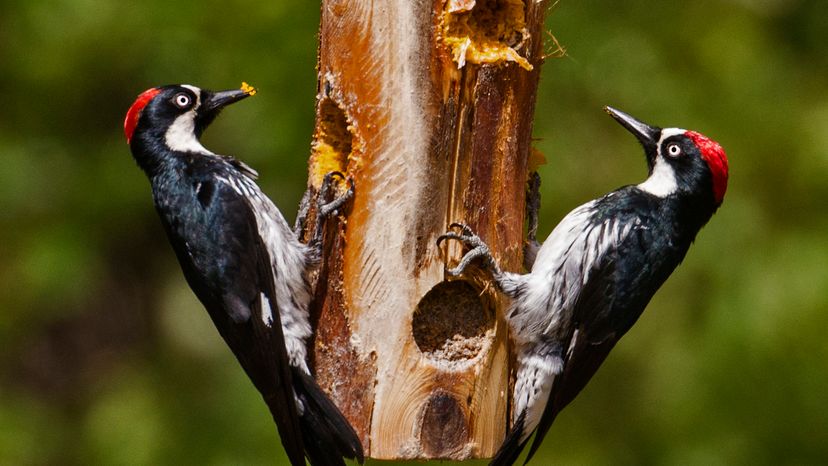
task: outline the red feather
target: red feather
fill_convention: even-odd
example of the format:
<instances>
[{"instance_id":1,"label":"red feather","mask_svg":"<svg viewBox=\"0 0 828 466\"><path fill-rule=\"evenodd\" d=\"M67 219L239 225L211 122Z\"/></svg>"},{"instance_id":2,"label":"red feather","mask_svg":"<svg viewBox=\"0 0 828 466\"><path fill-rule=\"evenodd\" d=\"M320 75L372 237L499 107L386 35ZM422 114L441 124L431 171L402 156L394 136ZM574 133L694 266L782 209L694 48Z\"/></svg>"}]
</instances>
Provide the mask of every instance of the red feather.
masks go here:
<instances>
[{"instance_id":1,"label":"red feather","mask_svg":"<svg viewBox=\"0 0 828 466\"><path fill-rule=\"evenodd\" d=\"M685 134L692 139L700 150L702 156L707 163L712 174L714 197L719 206L722 202L727 188L728 178L728 160L722 147L716 142L699 133L692 131L687 131Z\"/></svg>"},{"instance_id":2,"label":"red feather","mask_svg":"<svg viewBox=\"0 0 828 466\"><path fill-rule=\"evenodd\" d=\"M127 142L129 144L143 109L156 95L160 93L160 88L152 88L145 91L138 96L136 100L129 109L124 120L124 130Z\"/></svg>"}]
</instances>

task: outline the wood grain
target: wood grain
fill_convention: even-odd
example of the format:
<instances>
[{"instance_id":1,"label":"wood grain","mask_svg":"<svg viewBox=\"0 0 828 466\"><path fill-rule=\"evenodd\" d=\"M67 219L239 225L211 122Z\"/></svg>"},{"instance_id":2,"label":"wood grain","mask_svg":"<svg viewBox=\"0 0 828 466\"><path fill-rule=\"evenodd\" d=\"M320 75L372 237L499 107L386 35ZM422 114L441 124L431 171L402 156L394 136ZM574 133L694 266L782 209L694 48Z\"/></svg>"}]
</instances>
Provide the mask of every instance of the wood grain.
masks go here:
<instances>
[{"instance_id":1,"label":"wood grain","mask_svg":"<svg viewBox=\"0 0 828 466\"><path fill-rule=\"evenodd\" d=\"M326 171L341 170L354 180L357 194L338 222L327 227L325 261L318 275L314 314L316 328L313 356L316 377L359 432L368 456L379 459L478 458L492 456L505 435L510 401L509 344L503 314L505 303L482 272L474 271L458 280L445 276L446 259L451 266L463 253L455 243L441 249L434 243L452 221L466 222L485 239L505 270L520 270L524 232L525 187L528 174L533 111L542 56L542 25L547 2L510 0L444 1L436 0L322 0L316 133L309 165L309 185L316 188ZM446 15L471 15L478 9L497 18L501 2L522 8L523 24L519 43L503 44L504 55L461 61L444 36ZM531 67L522 66L512 55L517 53ZM490 24L486 21L464 18L465 23Z\"/></svg>"}]
</instances>

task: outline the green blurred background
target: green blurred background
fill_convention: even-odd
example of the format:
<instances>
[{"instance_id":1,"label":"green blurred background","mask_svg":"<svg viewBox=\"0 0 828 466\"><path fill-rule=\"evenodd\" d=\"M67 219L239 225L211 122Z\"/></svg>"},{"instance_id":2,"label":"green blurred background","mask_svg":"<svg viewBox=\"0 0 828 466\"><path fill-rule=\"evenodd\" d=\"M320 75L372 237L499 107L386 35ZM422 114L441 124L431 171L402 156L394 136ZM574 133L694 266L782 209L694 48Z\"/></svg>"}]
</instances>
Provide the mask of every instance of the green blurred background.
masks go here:
<instances>
[{"instance_id":1,"label":"green blurred background","mask_svg":"<svg viewBox=\"0 0 828 466\"><path fill-rule=\"evenodd\" d=\"M315 1L154 1L142 2L33 0L0 4L0 304L0 464L282 464L285 458L266 409L186 286L151 205L148 183L130 156L121 131L124 113L139 92L157 84L186 82L213 88L236 87L243 79L259 87L260 94L229 112L205 135L207 147L239 156L261 171L261 185L291 219L304 186L313 118L319 4ZM828 338L828 2L816 0L579 1L562 1L549 16L547 27L568 50L568 56L544 64L534 134L549 163L541 169L543 185L542 237L571 208L616 187L643 179L646 167L637 142L600 110L607 103L655 124L696 129L723 143L731 160L731 181L724 206L700 235L692 251L579 399L557 419L535 464L825 464L828 460Z\"/></svg>"}]
</instances>

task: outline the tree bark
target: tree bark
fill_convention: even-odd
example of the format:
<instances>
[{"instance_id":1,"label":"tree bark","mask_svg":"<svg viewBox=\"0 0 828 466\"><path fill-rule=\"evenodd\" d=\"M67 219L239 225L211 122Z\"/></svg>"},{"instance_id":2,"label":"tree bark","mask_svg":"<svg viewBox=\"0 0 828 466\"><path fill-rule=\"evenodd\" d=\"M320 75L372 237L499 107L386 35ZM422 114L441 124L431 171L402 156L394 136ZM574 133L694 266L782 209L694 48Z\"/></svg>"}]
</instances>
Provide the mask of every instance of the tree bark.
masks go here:
<instances>
[{"instance_id":1,"label":"tree bark","mask_svg":"<svg viewBox=\"0 0 828 466\"><path fill-rule=\"evenodd\" d=\"M475 268L458 280L445 274L445 267L455 265L463 251L455 242L438 248L434 241L455 221L469 224L488 244L503 270L521 270L526 185L530 162L532 119L543 49L542 31L547 2L531 0L322 0L315 135L309 166L309 186L318 190L325 173L336 170L353 179L357 194L336 222L329 222L325 232L325 251L312 312L316 328L312 360L317 378L359 433L368 456L380 459L459 459L491 457L504 438L509 418L511 362L507 328L503 315L505 304L485 273Z\"/></svg>"}]
</instances>

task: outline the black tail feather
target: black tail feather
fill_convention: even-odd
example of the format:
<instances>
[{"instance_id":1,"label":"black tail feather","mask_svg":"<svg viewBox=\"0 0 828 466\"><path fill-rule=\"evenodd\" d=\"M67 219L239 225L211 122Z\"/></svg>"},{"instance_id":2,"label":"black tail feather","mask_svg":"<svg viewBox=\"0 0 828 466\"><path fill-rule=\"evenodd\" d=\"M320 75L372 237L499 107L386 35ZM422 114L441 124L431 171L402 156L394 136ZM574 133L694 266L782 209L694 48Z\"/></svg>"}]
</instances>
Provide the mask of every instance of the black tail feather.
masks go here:
<instances>
[{"instance_id":1,"label":"black tail feather","mask_svg":"<svg viewBox=\"0 0 828 466\"><path fill-rule=\"evenodd\" d=\"M302 431L302 426L300 422L295 421L285 414L290 411L284 407L289 403L294 403L293 399L287 400L277 396L263 397L270 411L277 428L281 442L289 461L292 466L305 466L304 452L308 447L302 440L305 436ZM299 417L293 412L294 419ZM291 419L287 422L285 419ZM291 424L295 422L295 426Z\"/></svg>"},{"instance_id":2,"label":"black tail feather","mask_svg":"<svg viewBox=\"0 0 828 466\"><path fill-rule=\"evenodd\" d=\"M312 466L345 466L343 455L336 451L336 449L331 447L335 440L327 429L324 419L319 418L318 414L310 410L302 416L301 420L305 449L305 454Z\"/></svg>"},{"instance_id":3,"label":"black tail feather","mask_svg":"<svg viewBox=\"0 0 828 466\"><path fill-rule=\"evenodd\" d=\"M342 458L355 459L360 463L364 463L364 455L361 443L355 431L339 410L318 385L312 377L293 367L293 379L295 390L304 406L304 412L299 416L305 444L306 454L312 466L345 466Z\"/></svg>"},{"instance_id":4,"label":"black tail feather","mask_svg":"<svg viewBox=\"0 0 828 466\"><path fill-rule=\"evenodd\" d=\"M539 448L545 436L552 424L557 414L556 412L549 410L543 416L539 425L536 429L536 433L534 439L524 462L524 466L531 460Z\"/></svg>"},{"instance_id":5,"label":"black tail feather","mask_svg":"<svg viewBox=\"0 0 828 466\"><path fill-rule=\"evenodd\" d=\"M528 440L521 441L522 436L525 423L526 412L524 410L518 417L495 456L489 464L489 466L511 466L516 462Z\"/></svg>"}]
</instances>

